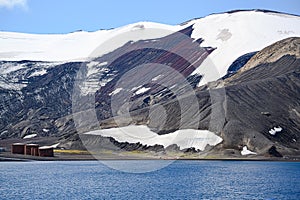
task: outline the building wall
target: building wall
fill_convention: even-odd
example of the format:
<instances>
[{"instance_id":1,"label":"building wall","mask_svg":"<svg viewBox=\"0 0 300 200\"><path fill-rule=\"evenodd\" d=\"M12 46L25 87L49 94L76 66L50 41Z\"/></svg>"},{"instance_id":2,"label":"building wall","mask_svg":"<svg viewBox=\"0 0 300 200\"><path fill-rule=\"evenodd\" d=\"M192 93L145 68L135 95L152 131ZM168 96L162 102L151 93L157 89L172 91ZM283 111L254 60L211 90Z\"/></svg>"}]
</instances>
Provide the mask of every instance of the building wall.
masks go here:
<instances>
[{"instance_id":1,"label":"building wall","mask_svg":"<svg viewBox=\"0 0 300 200\"><path fill-rule=\"evenodd\" d=\"M34 156L39 156L39 151L38 146L31 148L31 155Z\"/></svg>"},{"instance_id":2,"label":"building wall","mask_svg":"<svg viewBox=\"0 0 300 200\"><path fill-rule=\"evenodd\" d=\"M19 144L17 145L13 144L11 148L11 152L14 154L24 154L25 152L25 144L21 144L23 145Z\"/></svg>"},{"instance_id":3,"label":"building wall","mask_svg":"<svg viewBox=\"0 0 300 200\"><path fill-rule=\"evenodd\" d=\"M53 148L48 148L50 149L39 149L39 156L44 157L53 157L54 155Z\"/></svg>"},{"instance_id":4,"label":"building wall","mask_svg":"<svg viewBox=\"0 0 300 200\"><path fill-rule=\"evenodd\" d=\"M39 145L35 144L28 144L30 145L25 145L25 154L28 155L37 156L39 155L38 151L39 147Z\"/></svg>"}]
</instances>

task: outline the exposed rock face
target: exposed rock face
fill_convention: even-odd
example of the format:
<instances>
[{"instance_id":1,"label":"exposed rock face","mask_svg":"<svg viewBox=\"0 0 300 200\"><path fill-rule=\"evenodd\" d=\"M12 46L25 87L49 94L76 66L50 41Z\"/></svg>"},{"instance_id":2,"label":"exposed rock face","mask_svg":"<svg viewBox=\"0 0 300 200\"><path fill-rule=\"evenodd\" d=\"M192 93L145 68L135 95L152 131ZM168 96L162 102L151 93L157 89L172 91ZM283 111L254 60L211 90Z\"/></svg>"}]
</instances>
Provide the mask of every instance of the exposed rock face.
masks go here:
<instances>
[{"instance_id":1,"label":"exposed rock face","mask_svg":"<svg viewBox=\"0 0 300 200\"><path fill-rule=\"evenodd\" d=\"M293 54L296 58L300 58L300 42L299 38L295 37L291 37L293 38L289 38L279 41L272 45L265 48L258 53L253 56L240 71L239 73L243 72L264 63L271 63L275 62L280 59L283 55L288 55L293 56Z\"/></svg>"},{"instance_id":2,"label":"exposed rock face","mask_svg":"<svg viewBox=\"0 0 300 200\"><path fill-rule=\"evenodd\" d=\"M222 78L225 79L233 75L234 74L248 62L257 52L252 52L241 56L232 63L229 67L227 71L227 74Z\"/></svg>"},{"instance_id":3,"label":"exposed rock face","mask_svg":"<svg viewBox=\"0 0 300 200\"><path fill-rule=\"evenodd\" d=\"M277 151L275 146L272 146L268 151L269 154L276 157L282 157L282 155Z\"/></svg>"},{"instance_id":4,"label":"exposed rock face","mask_svg":"<svg viewBox=\"0 0 300 200\"><path fill-rule=\"evenodd\" d=\"M24 68L5 74L6 83L9 85L15 85L20 82L24 83L24 87L13 88L9 88L4 84L0 85L1 105L0 132L0 138L21 137L31 133L36 133L40 136L49 136L53 135L60 136L66 133L59 131L60 118L65 116L71 113L71 95L75 74L81 63L74 63L56 64L50 63L29 61L15 62L6 62L4 61L0 64L7 65L24 64ZM36 76L32 76L35 70L40 70L40 64L46 66L47 73ZM15 79L18 83L14 82Z\"/></svg>"}]
</instances>

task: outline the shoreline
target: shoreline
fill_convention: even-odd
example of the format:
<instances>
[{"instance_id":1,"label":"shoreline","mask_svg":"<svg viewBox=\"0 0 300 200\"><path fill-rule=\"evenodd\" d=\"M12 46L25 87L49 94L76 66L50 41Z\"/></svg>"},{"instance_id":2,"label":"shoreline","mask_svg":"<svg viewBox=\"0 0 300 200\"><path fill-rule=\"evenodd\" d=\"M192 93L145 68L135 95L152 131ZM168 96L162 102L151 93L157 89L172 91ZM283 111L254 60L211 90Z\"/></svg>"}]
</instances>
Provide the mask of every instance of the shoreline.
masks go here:
<instances>
[{"instance_id":1,"label":"shoreline","mask_svg":"<svg viewBox=\"0 0 300 200\"><path fill-rule=\"evenodd\" d=\"M219 157L213 158L208 158L186 157L181 157L177 158L169 157L162 157L132 156L108 155L106 154L94 156L90 154L67 154L69 155L63 154L56 155L53 157L42 157L26 155L16 154L12 154L7 152L5 153L1 152L0 155L0 162L22 162L45 161L103 161L116 161L145 160L158 160L156 161L162 160L185 161L183 160L190 161L246 161L269 162L300 162L300 158L280 158L272 157L268 158L264 157L258 158L234 158L230 157L218 158ZM97 157L101 159L97 159Z\"/></svg>"}]
</instances>

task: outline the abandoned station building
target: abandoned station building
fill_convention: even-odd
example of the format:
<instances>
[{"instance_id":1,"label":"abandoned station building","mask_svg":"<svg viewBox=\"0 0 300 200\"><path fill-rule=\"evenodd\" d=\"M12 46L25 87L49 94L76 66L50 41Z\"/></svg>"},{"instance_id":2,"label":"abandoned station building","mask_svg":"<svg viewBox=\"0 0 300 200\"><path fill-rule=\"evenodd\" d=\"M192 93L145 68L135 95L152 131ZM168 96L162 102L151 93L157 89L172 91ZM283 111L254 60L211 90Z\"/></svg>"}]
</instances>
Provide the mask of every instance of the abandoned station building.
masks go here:
<instances>
[{"instance_id":1,"label":"abandoned station building","mask_svg":"<svg viewBox=\"0 0 300 200\"><path fill-rule=\"evenodd\" d=\"M53 157L54 155L53 147L49 146L45 146L39 147L39 145L37 144L33 144L17 143L13 143L11 147L11 153L14 154L19 154L35 156L48 157Z\"/></svg>"}]
</instances>

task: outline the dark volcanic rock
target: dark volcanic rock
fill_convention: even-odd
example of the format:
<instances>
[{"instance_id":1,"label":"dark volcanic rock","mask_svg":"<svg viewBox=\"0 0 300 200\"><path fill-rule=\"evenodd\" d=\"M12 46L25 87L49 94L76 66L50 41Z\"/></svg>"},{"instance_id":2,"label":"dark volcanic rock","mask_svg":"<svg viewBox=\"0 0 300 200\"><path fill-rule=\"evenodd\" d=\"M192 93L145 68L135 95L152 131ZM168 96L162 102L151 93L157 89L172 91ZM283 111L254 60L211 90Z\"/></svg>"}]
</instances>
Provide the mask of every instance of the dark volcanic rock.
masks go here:
<instances>
[{"instance_id":1,"label":"dark volcanic rock","mask_svg":"<svg viewBox=\"0 0 300 200\"><path fill-rule=\"evenodd\" d=\"M17 71L7 75L7 78L15 78L16 75L23 81L26 86L18 88L15 87L11 89L4 88L0 88L0 95L2 96L0 106L1 110L0 127L0 133L6 130L7 134L0 135L1 138L10 137L22 137L28 134L36 133L40 136L49 136L54 135L58 136L62 134L55 125L55 121L71 113L71 97L74 80L77 71L81 63L69 63L53 65L53 63L22 61L22 65L25 63L26 67ZM40 65L48 66L46 74L38 76L30 76L34 71L35 69L40 68ZM2 61L2 65L19 65L20 63ZM9 83L9 85L17 85L14 83Z\"/></svg>"},{"instance_id":2,"label":"dark volcanic rock","mask_svg":"<svg viewBox=\"0 0 300 200\"><path fill-rule=\"evenodd\" d=\"M226 123L223 130L224 143L224 147L233 147L237 145L248 145L258 152L265 151L264 147L271 147L275 144L280 145L282 149L286 149L290 148L299 151L300 127L299 115L295 114L299 112L300 92L300 69L299 48L300 40L299 38L291 38L278 42L266 48L258 53L255 60L251 59L238 73L225 80L227 112L226 113ZM268 132L273 128L278 126L282 127L282 131L273 135ZM273 54L275 47L280 47L279 51ZM259 63L252 67L251 63Z\"/></svg>"},{"instance_id":3,"label":"dark volcanic rock","mask_svg":"<svg viewBox=\"0 0 300 200\"><path fill-rule=\"evenodd\" d=\"M223 77L221 78L224 79L225 79L233 75L234 74L248 62L257 52L252 52L241 56L234 61L229 67L227 71L227 74Z\"/></svg>"},{"instance_id":4,"label":"dark volcanic rock","mask_svg":"<svg viewBox=\"0 0 300 200\"><path fill-rule=\"evenodd\" d=\"M269 154L276 157L283 157L277 150L275 146L272 146L268 151Z\"/></svg>"},{"instance_id":5,"label":"dark volcanic rock","mask_svg":"<svg viewBox=\"0 0 300 200\"><path fill-rule=\"evenodd\" d=\"M233 129L235 130L240 127L244 130L248 129L259 132L271 141L280 143L287 146L296 148L300 146L292 140L299 140L300 127L297 118L292 117L291 114L295 108L297 111L299 107L300 87L299 75L300 59L297 59L293 56L284 56L276 62L261 65L244 72L238 77L232 81L230 86L226 87L227 113L226 117L227 121L235 120L242 124ZM269 130L278 126L282 127L283 131L275 135L270 135ZM261 112L268 112L270 116L261 115ZM229 129L231 135L233 130ZM227 124L224 130L227 130ZM246 136L243 132L241 135Z\"/></svg>"}]
</instances>

